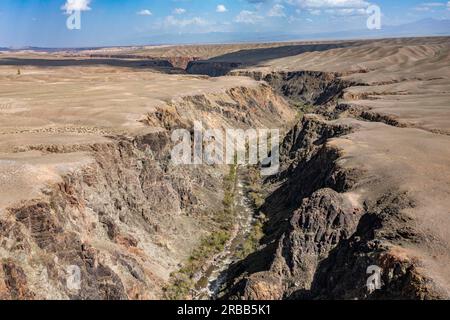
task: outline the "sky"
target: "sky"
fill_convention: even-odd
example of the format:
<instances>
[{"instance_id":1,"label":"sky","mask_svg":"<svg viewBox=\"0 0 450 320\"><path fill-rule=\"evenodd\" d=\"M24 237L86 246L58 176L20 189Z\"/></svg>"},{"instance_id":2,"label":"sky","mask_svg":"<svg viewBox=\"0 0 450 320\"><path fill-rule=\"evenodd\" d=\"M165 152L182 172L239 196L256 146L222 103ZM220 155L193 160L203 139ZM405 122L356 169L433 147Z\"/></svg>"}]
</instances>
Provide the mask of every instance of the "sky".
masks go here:
<instances>
[{"instance_id":1,"label":"sky","mask_svg":"<svg viewBox=\"0 0 450 320\"><path fill-rule=\"evenodd\" d=\"M131 0L0 0L0 47L18 47L29 46L52 47L69 47L143 44L147 41L158 41L162 43L172 35L189 38L194 42L211 33L227 33L234 35L250 33L261 34L310 34L335 31L365 29L368 16L366 9L371 5L377 5L381 8L382 25L399 25L427 18L442 19L450 19L450 1L440 0L429 2L418 0L376 0L372 1L360 0ZM68 30L66 22L73 10L80 10L80 29Z\"/></svg>"}]
</instances>

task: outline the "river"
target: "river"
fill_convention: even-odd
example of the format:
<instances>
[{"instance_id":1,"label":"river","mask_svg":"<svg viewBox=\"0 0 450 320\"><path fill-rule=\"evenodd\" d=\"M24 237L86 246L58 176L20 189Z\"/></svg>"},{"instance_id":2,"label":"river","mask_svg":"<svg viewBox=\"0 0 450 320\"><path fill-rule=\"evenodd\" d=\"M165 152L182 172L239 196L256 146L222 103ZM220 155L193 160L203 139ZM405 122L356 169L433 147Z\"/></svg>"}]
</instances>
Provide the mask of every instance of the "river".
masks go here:
<instances>
[{"instance_id":1,"label":"river","mask_svg":"<svg viewBox=\"0 0 450 320\"><path fill-rule=\"evenodd\" d=\"M235 196L235 225L229 241L224 245L224 250L211 259L206 270L202 275L197 283L195 299L216 299L218 296L222 287L225 283L227 279L227 271L232 263L239 259L237 255L240 249L246 240L250 233L254 222L254 211L250 200L247 195L243 181L245 174L245 168L239 167L237 173L237 182Z\"/></svg>"}]
</instances>

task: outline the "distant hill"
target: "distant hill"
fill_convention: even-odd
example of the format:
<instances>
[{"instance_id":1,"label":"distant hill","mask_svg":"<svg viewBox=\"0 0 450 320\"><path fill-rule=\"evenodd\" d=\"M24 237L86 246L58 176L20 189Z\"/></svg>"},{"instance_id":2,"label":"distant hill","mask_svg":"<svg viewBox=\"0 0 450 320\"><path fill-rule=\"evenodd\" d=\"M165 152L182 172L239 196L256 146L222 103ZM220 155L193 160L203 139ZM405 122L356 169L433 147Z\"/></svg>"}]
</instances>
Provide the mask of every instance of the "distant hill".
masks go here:
<instances>
[{"instance_id":1,"label":"distant hill","mask_svg":"<svg viewBox=\"0 0 450 320\"><path fill-rule=\"evenodd\" d=\"M439 20L430 18L406 24L395 26L383 26L381 30L370 30L366 29L352 30L347 30L332 32L308 33L244 33L227 33L221 32L198 34L169 34L150 36L141 36L132 40L131 44L179 44L202 43L225 43L248 42L260 42L283 41L321 39L325 40L334 39L374 38L394 37L435 36L450 35L450 20Z\"/></svg>"},{"instance_id":2,"label":"distant hill","mask_svg":"<svg viewBox=\"0 0 450 320\"><path fill-rule=\"evenodd\" d=\"M0 47L0 51L7 51L14 52L27 50L25 51L47 52L55 52L60 51L65 48L50 48L40 47L27 46L23 47L14 47L4 48Z\"/></svg>"},{"instance_id":3,"label":"distant hill","mask_svg":"<svg viewBox=\"0 0 450 320\"><path fill-rule=\"evenodd\" d=\"M390 33L401 35L450 35L450 20L440 20L429 18L430 19L425 19L415 22L393 27L387 27L386 30L387 33L392 32Z\"/></svg>"}]
</instances>

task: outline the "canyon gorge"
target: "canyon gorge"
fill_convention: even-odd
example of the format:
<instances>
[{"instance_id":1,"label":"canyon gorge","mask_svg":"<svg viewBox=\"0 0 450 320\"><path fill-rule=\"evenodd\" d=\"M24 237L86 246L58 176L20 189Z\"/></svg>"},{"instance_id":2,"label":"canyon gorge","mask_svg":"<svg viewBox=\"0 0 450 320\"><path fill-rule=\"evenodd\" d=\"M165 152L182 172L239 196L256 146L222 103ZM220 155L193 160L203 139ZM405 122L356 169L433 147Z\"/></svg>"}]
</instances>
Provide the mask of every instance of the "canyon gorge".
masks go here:
<instances>
[{"instance_id":1,"label":"canyon gorge","mask_svg":"<svg viewBox=\"0 0 450 320\"><path fill-rule=\"evenodd\" d=\"M178 46L65 50L48 53L27 50L0 54L0 299L234 299L259 300L304 299L449 299L450 291L450 154L450 37L258 44ZM280 129L280 171L272 176L260 176L260 165L174 165L171 160L172 132L177 129L192 130L195 121L201 121L207 129ZM367 290L368 266L378 266L381 270L382 288L372 292ZM80 287L67 286L68 270L72 265L80 269Z\"/></svg>"}]
</instances>

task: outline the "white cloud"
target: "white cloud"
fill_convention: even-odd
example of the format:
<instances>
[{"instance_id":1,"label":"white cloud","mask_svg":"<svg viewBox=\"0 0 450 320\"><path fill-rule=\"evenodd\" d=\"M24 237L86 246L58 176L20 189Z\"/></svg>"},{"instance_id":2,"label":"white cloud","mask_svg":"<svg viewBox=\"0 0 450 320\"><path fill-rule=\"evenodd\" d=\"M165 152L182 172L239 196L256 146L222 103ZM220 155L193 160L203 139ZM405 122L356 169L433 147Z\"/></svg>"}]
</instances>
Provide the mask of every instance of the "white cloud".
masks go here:
<instances>
[{"instance_id":1,"label":"white cloud","mask_svg":"<svg viewBox=\"0 0 450 320\"><path fill-rule=\"evenodd\" d=\"M263 19L263 17L259 15L255 12L247 10L243 10L236 16L235 21L239 23L250 24L256 24L262 21Z\"/></svg>"},{"instance_id":2,"label":"white cloud","mask_svg":"<svg viewBox=\"0 0 450 320\"><path fill-rule=\"evenodd\" d=\"M433 12L436 10L434 9L439 9L445 7L446 5L446 4L441 2L424 2L413 8L416 11L429 12L427 11ZM450 2L447 5L448 7L449 6Z\"/></svg>"},{"instance_id":3,"label":"white cloud","mask_svg":"<svg viewBox=\"0 0 450 320\"><path fill-rule=\"evenodd\" d=\"M325 9L328 8L365 8L369 6L369 2L362 0L287 0L287 2L293 5L296 5L303 8Z\"/></svg>"},{"instance_id":4,"label":"white cloud","mask_svg":"<svg viewBox=\"0 0 450 320\"><path fill-rule=\"evenodd\" d=\"M370 2L363 0L286 0L286 2L290 4L298 7L297 11L301 9L307 11L311 15L320 15L323 13L339 16L349 16L362 15L366 14L365 10L370 6Z\"/></svg>"},{"instance_id":5,"label":"white cloud","mask_svg":"<svg viewBox=\"0 0 450 320\"><path fill-rule=\"evenodd\" d=\"M419 7L415 7L414 10L417 11L424 12L431 11L431 8L427 7L417 6Z\"/></svg>"},{"instance_id":6,"label":"white cloud","mask_svg":"<svg viewBox=\"0 0 450 320\"><path fill-rule=\"evenodd\" d=\"M61 7L61 9L67 11L65 12L82 11L87 11L92 9L89 6L91 0L67 0L65 4Z\"/></svg>"},{"instance_id":7,"label":"white cloud","mask_svg":"<svg viewBox=\"0 0 450 320\"><path fill-rule=\"evenodd\" d=\"M268 16L271 17L285 17L286 15L284 11L285 7L283 5L279 4L275 4L270 10L268 13Z\"/></svg>"},{"instance_id":8,"label":"white cloud","mask_svg":"<svg viewBox=\"0 0 450 320\"><path fill-rule=\"evenodd\" d=\"M366 15L367 13L365 9L361 8L345 8L341 9L329 9L325 10L326 13L338 16L351 16Z\"/></svg>"},{"instance_id":9,"label":"white cloud","mask_svg":"<svg viewBox=\"0 0 450 320\"><path fill-rule=\"evenodd\" d=\"M224 6L226 5L220 4L218 6L217 4L216 11L216 12L221 13L227 12L228 11L226 7Z\"/></svg>"},{"instance_id":10,"label":"white cloud","mask_svg":"<svg viewBox=\"0 0 450 320\"><path fill-rule=\"evenodd\" d=\"M445 6L445 3L437 2L426 2L421 4L422 6L433 7L440 7Z\"/></svg>"},{"instance_id":11,"label":"white cloud","mask_svg":"<svg viewBox=\"0 0 450 320\"><path fill-rule=\"evenodd\" d=\"M450 11L450 0L447 4L447 7Z\"/></svg>"},{"instance_id":12,"label":"white cloud","mask_svg":"<svg viewBox=\"0 0 450 320\"><path fill-rule=\"evenodd\" d=\"M288 23L290 24L298 22L302 21L301 20L299 17L293 16L289 16L287 19Z\"/></svg>"},{"instance_id":13,"label":"white cloud","mask_svg":"<svg viewBox=\"0 0 450 320\"><path fill-rule=\"evenodd\" d=\"M174 14L178 14L178 15L186 13L186 9L182 8L175 8L173 11Z\"/></svg>"},{"instance_id":14,"label":"white cloud","mask_svg":"<svg viewBox=\"0 0 450 320\"><path fill-rule=\"evenodd\" d=\"M314 15L319 15L321 14L321 10L317 9L308 9L309 14Z\"/></svg>"},{"instance_id":15,"label":"white cloud","mask_svg":"<svg viewBox=\"0 0 450 320\"><path fill-rule=\"evenodd\" d=\"M138 15L147 16L151 16L152 14L152 12L151 11L147 9L144 9L137 12Z\"/></svg>"},{"instance_id":16,"label":"white cloud","mask_svg":"<svg viewBox=\"0 0 450 320\"><path fill-rule=\"evenodd\" d=\"M188 19L178 19L173 16L167 16L164 21L164 26L167 27L177 27L198 26L204 26L209 25L207 21L199 17L195 17Z\"/></svg>"}]
</instances>

